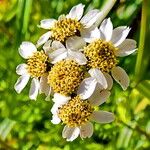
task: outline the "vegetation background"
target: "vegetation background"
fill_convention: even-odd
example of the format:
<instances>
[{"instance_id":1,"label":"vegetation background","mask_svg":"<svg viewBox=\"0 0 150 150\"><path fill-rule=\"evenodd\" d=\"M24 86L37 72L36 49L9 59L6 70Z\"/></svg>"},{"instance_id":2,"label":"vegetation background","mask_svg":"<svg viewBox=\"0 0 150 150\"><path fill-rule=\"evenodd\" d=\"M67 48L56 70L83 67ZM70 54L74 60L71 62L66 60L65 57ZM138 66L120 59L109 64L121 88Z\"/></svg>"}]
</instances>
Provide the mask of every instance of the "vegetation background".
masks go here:
<instances>
[{"instance_id":1,"label":"vegetation background","mask_svg":"<svg viewBox=\"0 0 150 150\"><path fill-rule=\"evenodd\" d=\"M123 25L127 25L131 27L131 31L128 38L136 39L138 46L138 52L128 57L120 58L120 66L124 67L131 79L131 84L127 91L123 92L122 90L117 84L113 87L111 96L106 103L102 105L100 109L115 112L116 118L114 122L110 124L95 124L95 130L93 136L89 139L82 140L79 138L71 143L62 138L61 134L63 127L62 125L54 125L50 122L51 116L50 109L52 106L52 101L44 101L44 95L39 95L37 101L31 101L28 96L29 86L19 95L15 92L13 87L18 77L15 72L16 66L24 61L18 54L18 48L21 42L25 40L29 40L35 43L41 34L45 32L44 30L38 28L37 26L42 19L49 18L56 18L61 14L67 14L70 9L75 5L82 2L85 6L86 11L92 8L102 9L110 0L0 0L0 150L51 150L104 150L150 150L150 62L149 64L150 56L150 10L150 0L117 0L113 8L108 15L111 17L114 27Z\"/></svg>"}]
</instances>

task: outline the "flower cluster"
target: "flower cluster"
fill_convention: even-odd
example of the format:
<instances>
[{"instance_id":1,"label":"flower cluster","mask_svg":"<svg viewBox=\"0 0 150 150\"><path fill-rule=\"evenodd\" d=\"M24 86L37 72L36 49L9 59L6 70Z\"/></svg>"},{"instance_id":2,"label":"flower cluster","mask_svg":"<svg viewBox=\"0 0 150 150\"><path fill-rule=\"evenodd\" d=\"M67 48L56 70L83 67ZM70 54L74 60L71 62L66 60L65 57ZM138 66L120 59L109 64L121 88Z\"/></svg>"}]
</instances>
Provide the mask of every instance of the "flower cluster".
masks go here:
<instances>
[{"instance_id":1,"label":"flower cluster","mask_svg":"<svg viewBox=\"0 0 150 150\"><path fill-rule=\"evenodd\" d=\"M54 104L51 110L52 116L51 122L58 125L61 121L65 126L62 135L68 141L72 141L80 135L81 138L91 137L93 133L93 126L91 121L95 121L101 123L111 123L114 119L114 115L109 112L96 109L107 100L110 95L110 91L113 86L113 79L118 83L119 83L123 90L126 90L129 85L129 78L124 69L119 66L119 57L127 56L136 51L136 42L131 39L126 39L126 38L131 28L124 26L118 27L113 29L113 26L110 18L103 20L99 27L96 25L98 20L102 17L102 13L96 9L91 10L83 16L84 9L84 5L80 4L74 6L67 15L61 15L58 20L52 19L46 19L41 21L39 27L49 30L39 38L36 45L30 42L22 42L19 48L19 53L27 62L17 66L16 73L20 76L17 81L14 88L19 94L27 84L30 78L32 79L29 94L30 99L36 100L38 93L45 93L46 97L53 96L53 100Z\"/></svg>"}]
</instances>

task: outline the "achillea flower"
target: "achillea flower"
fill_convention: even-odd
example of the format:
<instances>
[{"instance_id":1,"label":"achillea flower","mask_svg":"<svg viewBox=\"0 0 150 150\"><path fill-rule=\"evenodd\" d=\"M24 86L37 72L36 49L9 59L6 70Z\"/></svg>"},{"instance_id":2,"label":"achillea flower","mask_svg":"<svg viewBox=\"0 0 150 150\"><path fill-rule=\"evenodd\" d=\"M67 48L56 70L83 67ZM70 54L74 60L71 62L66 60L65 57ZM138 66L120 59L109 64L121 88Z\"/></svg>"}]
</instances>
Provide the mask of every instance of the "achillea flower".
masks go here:
<instances>
[{"instance_id":1,"label":"achillea flower","mask_svg":"<svg viewBox=\"0 0 150 150\"><path fill-rule=\"evenodd\" d=\"M80 99L82 98L78 95L72 98L70 97L66 97L59 94L55 93L53 101L56 102L51 110L52 114L53 114L52 123L57 124L58 124L62 121L63 124L65 124L65 126L63 130L62 136L68 140L66 141L72 141L76 139L79 136L79 134L82 139L84 138L91 137L93 133L93 126L91 122L89 121L93 121L101 123L109 123L113 121L114 120L114 116L112 113L104 111L96 111L94 110L94 106L96 106L100 105L106 101L101 101L99 98L99 102L97 102L98 105L95 104L93 99L91 102L91 99ZM60 99L62 100L60 103ZM95 97L94 95L93 98Z\"/></svg>"},{"instance_id":2,"label":"achillea flower","mask_svg":"<svg viewBox=\"0 0 150 150\"><path fill-rule=\"evenodd\" d=\"M24 88L27 84L31 76L32 79L29 94L30 99L32 99L36 100L36 98L39 92L43 92L44 93L48 96L50 93L51 89L47 83L47 77L48 59L47 52L42 50L41 51L37 51L37 49L35 45L33 43L29 42L22 42L22 43L19 48L19 54L25 59L27 59L27 63L26 64L24 63L17 66L16 71L17 74L20 75L14 87L17 93L20 93Z\"/></svg>"},{"instance_id":3,"label":"achillea flower","mask_svg":"<svg viewBox=\"0 0 150 150\"><path fill-rule=\"evenodd\" d=\"M77 36L80 35L84 37L84 32L92 32L93 28L92 28L96 21L101 18L102 14L99 10L95 9L91 10L84 16L83 15L84 9L84 5L80 4L74 6L66 16L65 15L61 15L58 19L59 20L51 19L46 19L41 21L39 26L42 28L46 29L50 30L49 31L40 37L37 43L38 47L39 46L43 44L50 38L58 41L63 42L69 38L69 37L77 35Z\"/></svg>"},{"instance_id":4,"label":"achillea flower","mask_svg":"<svg viewBox=\"0 0 150 150\"><path fill-rule=\"evenodd\" d=\"M88 68L97 68L103 72L103 73L107 73L107 74L111 72L113 78L120 84L124 91L125 90L126 90L129 85L129 79L127 74L124 69L120 68L122 67L117 66L118 62L117 57L121 57L129 55L136 51L136 41L135 41L131 39L126 39L127 36L130 30L130 28L125 26L118 27L113 30L113 26L111 21L110 18L109 19L105 19L101 24L99 29L97 28L91 33L86 35L87 38L84 40L89 43L85 48L84 46L84 51L83 51L88 60L87 63Z\"/></svg>"}]
</instances>

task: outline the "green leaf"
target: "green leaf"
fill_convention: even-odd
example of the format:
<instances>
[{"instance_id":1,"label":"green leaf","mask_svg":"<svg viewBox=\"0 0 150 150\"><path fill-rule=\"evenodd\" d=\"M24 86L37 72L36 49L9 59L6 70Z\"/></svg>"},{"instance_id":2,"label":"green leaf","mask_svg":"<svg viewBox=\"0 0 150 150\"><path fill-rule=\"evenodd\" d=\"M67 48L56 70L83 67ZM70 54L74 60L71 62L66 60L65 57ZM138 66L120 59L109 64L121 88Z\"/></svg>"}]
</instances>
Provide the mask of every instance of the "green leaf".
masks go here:
<instances>
[{"instance_id":1,"label":"green leaf","mask_svg":"<svg viewBox=\"0 0 150 150\"><path fill-rule=\"evenodd\" d=\"M15 124L15 121L11 120L7 118L5 119L4 119L0 125L0 136L2 140L5 140L7 136Z\"/></svg>"}]
</instances>

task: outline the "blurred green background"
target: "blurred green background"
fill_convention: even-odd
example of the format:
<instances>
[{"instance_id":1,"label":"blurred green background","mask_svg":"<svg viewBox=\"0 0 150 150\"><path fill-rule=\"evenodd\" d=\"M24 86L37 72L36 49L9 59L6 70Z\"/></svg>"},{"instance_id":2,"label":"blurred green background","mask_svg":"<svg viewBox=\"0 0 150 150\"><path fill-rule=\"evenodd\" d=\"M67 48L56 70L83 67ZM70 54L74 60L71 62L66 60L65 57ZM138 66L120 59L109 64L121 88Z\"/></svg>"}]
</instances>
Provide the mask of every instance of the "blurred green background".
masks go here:
<instances>
[{"instance_id":1,"label":"blurred green background","mask_svg":"<svg viewBox=\"0 0 150 150\"><path fill-rule=\"evenodd\" d=\"M100 109L114 112L116 118L114 122L110 124L95 124L95 130L93 136L89 139L82 140L79 138L71 143L62 138L61 134L63 127L62 125L54 125L50 122L51 116L50 109L52 106L52 101L45 101L45 95L39 95L37 101L31 101L28 96L30 83L26 89L19 95L14 91L13 87L18 77L15 72L16 66L25 61L18 55L18 48L21 42L25 40L30 40L35 44L40 35L41 35L45 32L43 29L39 29L37 26L42 19L49 18L56 18L63 13L67 14L72 6L82 2L85 6L86 12L92 8L102 9L110 0L31 0L0 0L0 150L18 149L19 150L93 150L104 150L102 149L111 150L150 150L150 62L149 64L150 52L149 50L150 46L150 10L150 0L124 0L118 0L109 14L115 27L122 25L127 25L131 27L131 31L128 37L136 40L139 48L137 53L120 59L120 65L126 70L130 77L131 83L127 91L123 92L121 88L115 83L112 92L111 96L106 103L101 106Z\"/></svg>"}]
</instances>

